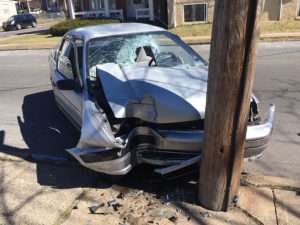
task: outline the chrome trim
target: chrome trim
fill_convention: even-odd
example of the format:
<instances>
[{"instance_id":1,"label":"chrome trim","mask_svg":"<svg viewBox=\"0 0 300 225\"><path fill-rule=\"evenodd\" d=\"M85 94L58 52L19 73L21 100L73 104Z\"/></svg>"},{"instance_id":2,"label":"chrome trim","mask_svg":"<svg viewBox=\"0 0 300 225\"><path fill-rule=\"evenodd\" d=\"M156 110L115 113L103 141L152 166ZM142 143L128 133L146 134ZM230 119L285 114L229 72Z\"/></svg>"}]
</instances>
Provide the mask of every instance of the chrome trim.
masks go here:
<instances>
[{"instance_id":1,"label":"chrome trim","mask_svg":"<svg viewBox=\"0 0 300 225\"><path fill-rule=\"evenodd\" d=\"M168 167L160 169L156 169L153 171L162 175L166 175L165 174L173 172L183 168L187 167L200 161L202 156L200 155L197 156L192 158L185 161L178 165L175 165Z\"/></svg>"},{"instance_id":2,"label":"chrome trim","mask_svg":"<svg viewBox=\"0 0 300 225\"><path fill-rule=\"evenodd\" d=\"M77 159L80 163L82 165L95 171L100 172L107 174L114 175L124 175L128 173L132 168L131 161L131 154L129 151L127 154L120 158L113 160L105 161L90 163L86 163L79 157L82 155L90 153L94 153L103 151L107 151L110 149L104 148L84 148L82 149L78 148L75 148L71 149L67 149L66 151L68 152Z\"/></svg>"},{"instance_id":3,"label":"chrome trim","mask_svg":"<svg viewBox=\"0 0 300 225\"><path fill-rule=\"evenodd\" d=\"M246 139L247 141L254 140L263 139L268 137L271 135L273 127L274 114L275 110L275 105L272 105L269 110L269 116L267 122L261 125L248 126L247 129Z\"/></svg>"},{"instance_id":4,"label":"chrome trim","mask_svg":"<svg viewBox=\"0 0 300 225\"><path fill-rule=\"evenodd\" d=\"M137 156L137 159L138 163L143 163L155 165L162 166L177 165L184 162L186 160L163 160L147 158Z\"/></svg>"}]
</instances>

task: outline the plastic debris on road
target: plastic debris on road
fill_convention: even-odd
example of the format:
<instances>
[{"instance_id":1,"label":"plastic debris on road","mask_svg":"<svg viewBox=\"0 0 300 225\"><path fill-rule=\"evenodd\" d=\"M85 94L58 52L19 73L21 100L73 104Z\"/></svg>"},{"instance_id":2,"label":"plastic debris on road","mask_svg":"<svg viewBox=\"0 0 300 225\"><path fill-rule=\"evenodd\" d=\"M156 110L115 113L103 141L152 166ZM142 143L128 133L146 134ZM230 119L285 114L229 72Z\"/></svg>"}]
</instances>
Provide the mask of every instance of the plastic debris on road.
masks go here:
<instances>
[{"instance_id":1,"label":"plastic debris on road","mask_svg":"<svg viewBox=\"0 0 300 225\"><path fill-rule=\"evenodd\" d=\"M200 212L200 215L203 217L207 218L211 217L211 214L207 212Z\"/></svg>"},{"instance_id":2,"label":"plastic debris on road","mask_svg":"<svg viewBox=\"0 0 300 225\"><path fill-rule=\"evenodd\" d=\"M99 208L104 207L104 203L98 205L94 205L90 207L89 208L90 211L93 215Z\"/></svg>"}]
</instances>

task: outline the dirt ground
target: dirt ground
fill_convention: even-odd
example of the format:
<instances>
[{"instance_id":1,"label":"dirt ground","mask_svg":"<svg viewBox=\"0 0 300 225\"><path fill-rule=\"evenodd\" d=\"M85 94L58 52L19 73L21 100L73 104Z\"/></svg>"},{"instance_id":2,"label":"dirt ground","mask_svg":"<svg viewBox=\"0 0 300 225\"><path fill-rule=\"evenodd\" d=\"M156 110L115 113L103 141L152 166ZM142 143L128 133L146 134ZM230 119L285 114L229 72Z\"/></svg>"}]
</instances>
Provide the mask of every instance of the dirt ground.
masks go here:
<instances>
[{"instance_id":1,"label":"dirt ground","mask_svg":"<svg viewBox=\"0 0 300 225\"><path fill-rule=\"evenodd\" d=\"M152 224L160 225L173 224L256 224L245 214L239 209L235 207L230 207L229 212L213 212L200 207L197 203L197 192L196 173L184 179L166 180L154 175L150 169L143 167L121 181L113 182L100 182L97 187L90 189L87 193L73 208L69 218L63 223L64 225L83 224L89 224L94 225L98 224L115 225L130 225L137 224L141 225ZM94 205L99 207L94 214L89 209ZM115 200L115 206L109 206L110 200ZM123 199L119 194L124 194Z\"/></svg>"}]
</instances>

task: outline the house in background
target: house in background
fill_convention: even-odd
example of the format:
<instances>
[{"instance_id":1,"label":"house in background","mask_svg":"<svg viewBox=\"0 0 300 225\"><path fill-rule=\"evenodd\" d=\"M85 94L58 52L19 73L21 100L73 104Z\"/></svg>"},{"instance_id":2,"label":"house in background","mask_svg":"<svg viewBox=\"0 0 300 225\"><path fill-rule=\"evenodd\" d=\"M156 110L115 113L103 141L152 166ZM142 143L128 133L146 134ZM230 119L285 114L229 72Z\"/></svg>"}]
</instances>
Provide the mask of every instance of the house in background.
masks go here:
<instances>
[{"instance_id":1,"label":"house in background","mask_svg":"<svg viewBox=\"0 0 300 225\"><path fill-rule=\"evenodd\" d=\"M68 0L68 5L70 14L70 18L81 17L99 17L114 18L118 18L122 20L130 21L142 19L146 19L152 21L159 21L166 26L168 25L168 0Z\"/></svg>"},{"instance_id":2,"label":"house in background","mask_svg":"<svg viewBox=\"0 0 300 225\"><path fill-rule=\"evenodd\" d=\"M6 0L0 0L0 26L2 26L2 22L6 21L7 19L13 15L15 15L17 14L16 7L16 1Z\"/></svg>"},{"instance_id":3,"label":"house in background","mask_svg":"<svg viewBox=\"0 0 300 225\"><path fill-rule=\"evenodd\" d=\"M143 19L147 19L151 21L159 21L167 27L174 27L186 24L206 22L212 22L213 18L214 6L215 0L68 0L68 6L71 18L80 17L106 17L119 18L127 21ZM263 17L263 20L277 20L295 18L300 15L300 0L265 0L265 5ZM55 0L59 2L64 0Z\"/></svg>"},{"instance_id":4,"label":"house in background","mask_svg":"<svg viewBox=\"0 0 300 225\"><path fill-rule=\"evenodd\" d=\"M212 22L214 10L215 0L169 0L168 9L168 23L170 27L175 27L179 25L195 23L200 22ZM294 19L298 16L300 16L300 0L265 0L264 12L262 18L265 21L271 20Z\"/></svg>"}]
</instances>

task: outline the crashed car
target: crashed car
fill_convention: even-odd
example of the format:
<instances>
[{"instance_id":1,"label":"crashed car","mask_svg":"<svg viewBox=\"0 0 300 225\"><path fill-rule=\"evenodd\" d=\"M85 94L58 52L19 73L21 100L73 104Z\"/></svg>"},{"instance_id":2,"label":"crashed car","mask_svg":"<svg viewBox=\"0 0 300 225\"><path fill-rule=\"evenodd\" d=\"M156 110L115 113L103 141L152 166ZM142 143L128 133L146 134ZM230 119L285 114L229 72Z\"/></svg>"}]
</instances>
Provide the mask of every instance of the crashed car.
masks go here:
<instances>
[{"instance_id":1,"label":"crashed car","mask_svg":"<svg viewBox=\"0 0 300 225\"><path fill-rule=\"evenodd\" d=\"M84 166L96 171L112 175L125 175L136 165L142 163L157 165L156 172L164 175L185 168L198 162L201 158L201 151L203 139L207 86L208 65L196 52L177 37L164 29L149 25L137 23L120 23L94 26L76 29L68 32L51 52L49 57L50 71L50 77L56 102L59 108L81 133L80 140L76 147L66 150L72 155ZM265 123L259 124L258 107L258 99L252 95L246 139L244 160L253 159L262 155L268 144L272 131L275 106L271 106L269 116Z\"/></svg>"}]
</instances>

